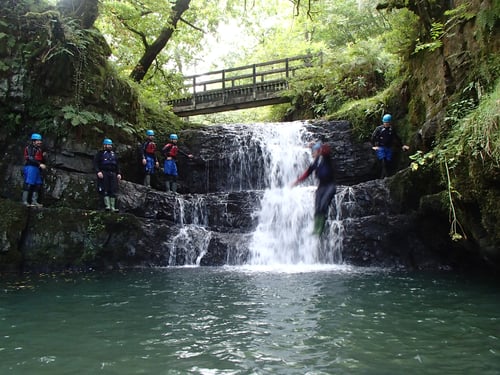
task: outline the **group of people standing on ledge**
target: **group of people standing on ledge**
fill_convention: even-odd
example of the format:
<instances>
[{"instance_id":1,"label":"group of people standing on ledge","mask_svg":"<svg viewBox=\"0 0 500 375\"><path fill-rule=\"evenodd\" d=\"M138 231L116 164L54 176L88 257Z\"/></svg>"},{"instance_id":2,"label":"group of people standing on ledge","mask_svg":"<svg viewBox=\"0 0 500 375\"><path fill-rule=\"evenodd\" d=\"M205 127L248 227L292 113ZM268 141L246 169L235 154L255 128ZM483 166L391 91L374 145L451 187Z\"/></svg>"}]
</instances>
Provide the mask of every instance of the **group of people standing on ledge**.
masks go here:
<instances>
[{"instance_id":1,"label":"group of people standing on ledge","mask_svg":"<svg viewBox=\"0 0 500 375\"><path fill-rule=\"evenodd\" d=\"M330 204L336 192L335 170L329 145L321 142L312 142L311 147L313 161L306 170L291 186L295 186L305 180L314 172L319 184L315 194L314 233L320 235L323 231ZM157 154L160 151L164 158L163 171L166 177L166 192L176 192L178 172L176 158L180 154L192 160L193 155L181 151L178 146L178 135L170 134L169 141L159 150L154 139L155 135L154 130L146 130L146 139L141 148L141 162L145 175L143 183L146 187L151 187L151 176L161 167ZM118 189L118 183L122 177L117 156L113 148L112 139L104 138L102 150L98 151L94 158L93 163L94 170L97 176L97 186L98 192L103 198L105 209L112 212L118 212L116 205ZM23 170L24 182L22 197L22 203L29 206L40 207L38 200L43 183L42 172L46 167L45 160L46 155L42 148L42 138L40 134L34 132L31 137L31 142L24 150L25 165ZM393 147L396 143L405 151L410 148L403 143L392 126L392 117L389 113L382 117L382 125L377 126L372 135L371 142L381 166L381 179L389 175L389 167L393 157Z\"/></svg>"},{"instance_id":2,"label":"group of people standing on ledge","mask_svg":"<svg viewBox=\"0 0 500 375\"><path fill-rule=\"evenodd\" d=\"M97 178L97 190L103 201L105 210L113 212L119 212L116 204L119 182L122 178L118 157L113 148L113 141L109 138L104 138L101 149L95 155L93 159L93 168ZM25 205L31 207L43 207L39 201L43 183L43 172L46 168L46 153L42 148L42 136L37 133L33 133L28 144L24 150L24 160L23 175L24 181L21 201ZM180 154L192 159L193 155L181 151L178 146L178 138L177 134L171 134L168 143L160 150L165 158L163 170L166 176L166 191L177 192L177 183L178 171L176 163L177 156ZM141 154L141 162L145 172L144 185L150 187L150 177L160 166L156 153L157 147L154 141L154 130L146 130L146 142L142 145Z\"/></svg>"},{"instance_id":3,"label":"group of people standing on ledge","mask_svg":"<svg viewBox=\"0 0 500 375\"><path fill-rule=\"evenodd\" d=\"M116 207L116 197L118 190L118 181L122 178L116 153L113 150L113 143L111 139L105 138L103 142L103 149L96 154L93 161L94 169L97 174L97 187L98 191L103 197L105 210L116 212L120 211ZM162 148L161 152L165 159L163 170L166 176L166 191L176 192L178 172L176 163L177 155L180 154L192 159L194 155L185 153L178 148L178 136L175 134L170 134L168 143ZM145 176L143 184L149 188L151 185L151 175L155 173L160 166L159 160L157 154L158 149L154 139L154 130L146 130L146 141L142 144L141 153L141 163L144 169Z\"/></svg>"},{"instance_id":4,"label":"group of people standing on ledge","mask_svg":"<svg viewBox=\"0 0 500 375\"><path fill-rule=\"evenodd\" d=\"M176 160L178 155L180 154L192 160L193 156L194 155L183 152L178 146L178 134L170 134L169 138L169 142L166 143L161 150L164 160L163 170L166 177L166 191L177 192L177 184L178 172ZM157 146L154 140L155 135L153 130L146 130L146 139L142 146L141 152L142 154L142 164L144 168L145 175L143 184L149 188L151 185L151 176L161 167L157 155Z\"/></svg>"}]
</instances>

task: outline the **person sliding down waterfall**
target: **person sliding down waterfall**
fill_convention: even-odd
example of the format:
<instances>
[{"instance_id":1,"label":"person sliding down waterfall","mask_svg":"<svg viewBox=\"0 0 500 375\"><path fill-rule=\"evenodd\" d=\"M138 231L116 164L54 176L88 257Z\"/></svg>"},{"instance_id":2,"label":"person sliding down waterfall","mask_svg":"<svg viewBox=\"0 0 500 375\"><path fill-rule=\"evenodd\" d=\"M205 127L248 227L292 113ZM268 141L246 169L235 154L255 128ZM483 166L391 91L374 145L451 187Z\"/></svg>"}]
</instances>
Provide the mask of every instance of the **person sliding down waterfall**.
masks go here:
<instances>
[{"instance_id":1,"label":"person sliding down waterfall","mask_svg":"<svg viewBox=\"0 0 500 375\"><path fill-rule=\"evenodd\" d=\"M331 157L331 150L328 144L322 144L321 142L317 142L311 147L312 155L314 159L312 163L307 169L291 186L295 186L306 179L315 171L315 175L319 182L318 187L315 193L315 198L314 227L313 234L321 235L323 231L328 213L330 203L335 195L336 191L335 175L334 170L333 161Z\"/></svg>"},{"instance_id":2,"label":"person sliding down waterfall","mask_svg":"<svg viewBox=\"0 0 500 375\"><path fill-rule=\"evenodd\" d=\"M194 158L192 154L188 154L180 150L177 144L178 142L178 138L177 134L170 134L170 142L165 145L162 149L162 153L165 157L164 168L164 172L166 176L166 192L171 191L175 193L177 192L177 182L178 172L176 160L177 158L177 154L180 153L190 159Z\"/></svg>"}]
</instances>

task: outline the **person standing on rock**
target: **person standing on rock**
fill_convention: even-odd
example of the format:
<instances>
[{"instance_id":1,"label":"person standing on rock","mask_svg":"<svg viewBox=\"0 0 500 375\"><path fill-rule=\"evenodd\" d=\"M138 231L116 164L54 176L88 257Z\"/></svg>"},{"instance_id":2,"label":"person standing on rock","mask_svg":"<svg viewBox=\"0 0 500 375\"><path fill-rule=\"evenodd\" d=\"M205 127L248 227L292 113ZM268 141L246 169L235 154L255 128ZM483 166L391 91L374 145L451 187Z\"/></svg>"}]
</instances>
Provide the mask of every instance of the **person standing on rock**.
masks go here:
<instances>
[{"instance_id":1,"label":"person standing on rock","mask_svg":"<svg viewBox=\"0 0 500 375\"><path fill-rule=\"evenodd\" d=\"M391 124L392 120L392 116L389 114L385 114L382 119L383 124L378 126L373 133L371 141L372 145L372 149L376 151L377 157L381 164L381 178L384 178L390 175L391 168L391 164L393 157L393 151L392 146L396 143L401 146L403 151L407 151L409 147L403 143Z\"/></svg>"},{"instance_id":2,"label":"person standing on rock","mask_svg":"<svg viewBox=\"0 0 500 375\"><path fill-rule=\"evenodd\" d=\"M330 204L336 193L335 170L331 154L331 150L328 144L323 144L320 142L316 142L311 148L313 159L314 159L307 169L292 185L292 187L297 185L308 178L315 171L315 175L319 182L318 187L315 193L314 216L314 225L313 234L320 236L322 234L328 214Z\"/></svg>"},{"instance_id":3,"label":"person standing on rock","mask_svg":"<svg viewBox=\"0 0 500 375\"><path fill-rule=\"evenodd\" d=\"M193 154L188 154L180 150L177 144L178 142L178 136L175 134L170 134L170 142L165 145L162 149L162 153L165 157L164 168L164 172L166 176L166 191L177 192L177 182L178 172L176 160L179 153L191 159L193 158Z\"/></svg>"},{"instance_id":4,"label":"person standing on rock","mask_svg":"<svg viewBox=\"0 0 500 375\"><path fill-rule=\"evenodd\" d=\"M118 181L122 178L119 166L117 154L113 150L113 143L111 139L105 138L103 141L103 149L96 154L93 161L94 169L97 174L97 184L99 193L103 195L104 204L107 211L117 212L119 211L116 207L116 197L118 190Z\"/></svg>"},{"instance_id":5,"label":"person standing on rock","mask_svg":"<svg viewBox=\"0 0 500 375\"><path fill-rule=\"evenodd\" d=\"M45 158L45 154L42 149L42 136L36 132L31 135L31 143L25 147L24 152L25 165L23 169L24 183L22 195L22 203L25 205L35 207L43 207L38 201L41 190L42 189L43 181L42 171L46 169Z\"/></svg>"},{"instance_id":6,"label":"person standing on rock","mask_svg":"<svg viewBox=\"0 0 500 375\"><path fill-rule=\"evenodd\" d=\"M142 165L144 166L145 170L144 186L149 187L151 186L151 175L154 174L155 170L159 168L159 162L156 153L157 147L154 141L154 130L146 130L146 140L142 146Z\"/></svg>"}]
</instances>

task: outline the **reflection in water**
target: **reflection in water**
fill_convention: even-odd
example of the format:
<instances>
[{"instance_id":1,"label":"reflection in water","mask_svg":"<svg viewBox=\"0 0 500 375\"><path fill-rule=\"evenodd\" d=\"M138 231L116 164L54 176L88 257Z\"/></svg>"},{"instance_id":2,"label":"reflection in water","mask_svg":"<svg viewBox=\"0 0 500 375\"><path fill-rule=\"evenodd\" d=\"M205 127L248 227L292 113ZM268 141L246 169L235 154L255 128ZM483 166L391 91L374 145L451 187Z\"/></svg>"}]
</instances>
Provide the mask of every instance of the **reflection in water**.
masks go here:
<instances>
[{"instance_id":1,"label":"reflection in water","mask_svg":"<svg viewBox=\"0 0 500 375\"><path fill-rule=\"evenodd\" d=\"M283 269L266 266L207 268L190 267L82 277L53 278L47 277L15 285L6 283L0 286L0 374L82 373L215 374L382 374L463 373L494 374L498 371L500 344L498 337L500 297L498 290L481 280L463 280L455 276L398 274L382 271L323 265Z\"/></svg>"}]
</instances>

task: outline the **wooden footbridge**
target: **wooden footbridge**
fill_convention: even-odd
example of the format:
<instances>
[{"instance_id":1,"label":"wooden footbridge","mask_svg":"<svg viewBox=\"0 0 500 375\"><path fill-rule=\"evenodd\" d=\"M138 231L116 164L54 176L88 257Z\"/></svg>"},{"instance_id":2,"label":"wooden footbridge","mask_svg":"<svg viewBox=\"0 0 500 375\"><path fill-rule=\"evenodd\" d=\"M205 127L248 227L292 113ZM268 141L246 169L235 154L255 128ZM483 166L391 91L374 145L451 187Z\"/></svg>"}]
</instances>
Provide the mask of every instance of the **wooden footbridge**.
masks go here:
<instances>
[{"instance_id":1,"label":"wooden footbridge","mask_svg":"<svg viewBox=\"0 0 500 375\"><path fill-rule=\"evenodd\" d=\"M182 117L270 105L288 102L290 99L281 95L282 91L287 89L289 78L293 77L297 70L313 66L314 56L310 55L299 56L233 68L185 77L186 97L169 101L168 104L172 106L175 114Z\"/></svg>"}]
</instances>

